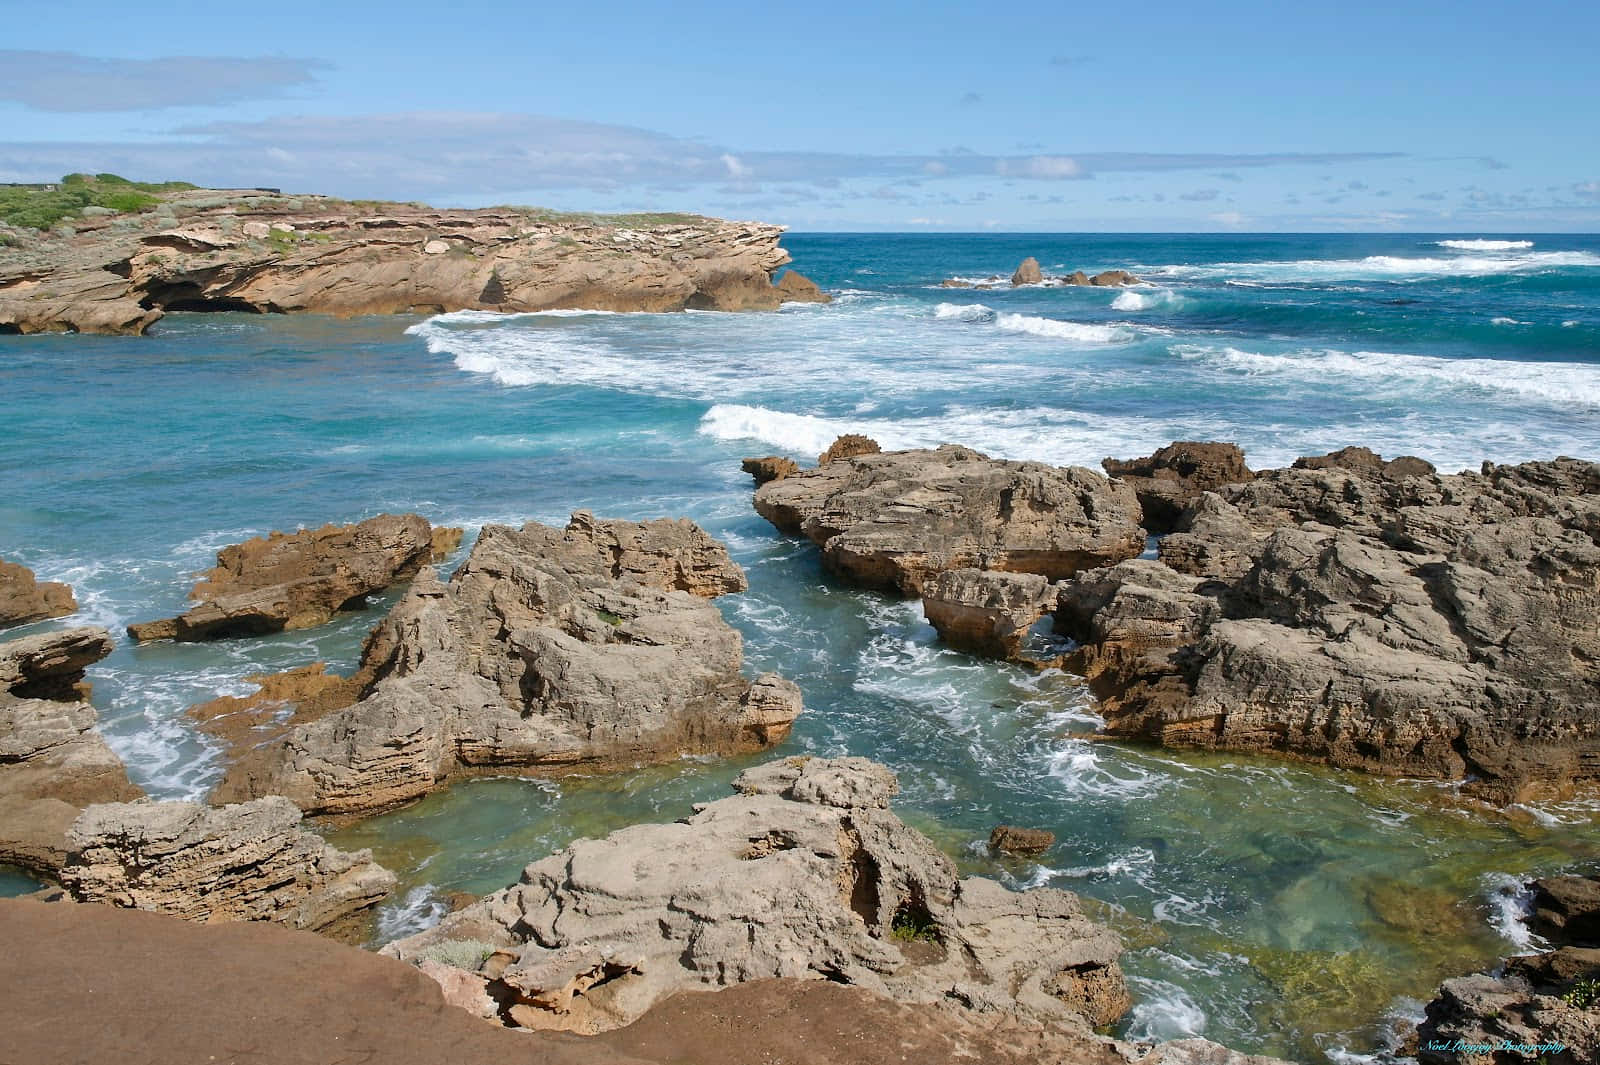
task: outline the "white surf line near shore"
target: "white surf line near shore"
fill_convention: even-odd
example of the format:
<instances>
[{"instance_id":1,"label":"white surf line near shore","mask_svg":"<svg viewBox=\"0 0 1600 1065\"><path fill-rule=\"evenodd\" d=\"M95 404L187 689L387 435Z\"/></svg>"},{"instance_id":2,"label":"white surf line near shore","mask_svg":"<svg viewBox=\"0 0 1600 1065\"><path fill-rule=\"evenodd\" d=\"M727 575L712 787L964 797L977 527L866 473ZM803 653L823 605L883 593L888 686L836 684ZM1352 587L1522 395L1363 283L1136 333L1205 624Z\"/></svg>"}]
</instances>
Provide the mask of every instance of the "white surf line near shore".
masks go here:
<instances>
[{"instance_id":1,"label":"white surf line near shore","mask_svg":"<svg viewBox=\"0 0 1600 1065\"><path fill-rule=\"evenodd\" d=\"M1582 251L1557 251L1547 252L1506 250L1499 254L1415 257L1380 255L1350 260L1300 260L1253 262L1231 262L1197 265L1173 265L1139 268L1141 272L1171 277L1226 280L1234 283L1258 282L1348 281L1442 277L1474 277L1568 268L1600 268L1600 255Z\"/></svg>"},{"instance_id":2,"label":"white surf line near shore","mask_svg":"<svg viewBox=\"0 0 1600 1065\"><path fill-rule=\"evenodd\" d=\"M1499 251L1532 249L1536 242L1529 240L1479 239L1448 239L1434 242L1435 246L1462 251Z\"/></svg>"}]
</instances>

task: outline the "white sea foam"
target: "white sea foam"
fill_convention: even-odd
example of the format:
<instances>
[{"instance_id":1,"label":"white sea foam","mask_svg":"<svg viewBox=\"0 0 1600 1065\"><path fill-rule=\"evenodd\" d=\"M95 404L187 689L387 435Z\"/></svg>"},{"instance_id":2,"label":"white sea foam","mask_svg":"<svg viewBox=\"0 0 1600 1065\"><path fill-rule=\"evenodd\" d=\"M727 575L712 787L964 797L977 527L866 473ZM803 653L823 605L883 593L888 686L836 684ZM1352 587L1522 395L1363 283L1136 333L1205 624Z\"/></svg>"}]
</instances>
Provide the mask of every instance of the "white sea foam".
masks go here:
<instances>
[{"instance_id":1,"label":"white sea foam","mask_svg":"<svg viewBox=\"0 0 1600 1065\"><path fill-rule=\"evenodd\" d=\"M1128 288L1119 293L1110 305L1114 309L1124 311L1141 311L1160 306L1170 307L1176 305L1179 301L1177 294L1171 290L1162 288L1146 289Z\"/></svg>"},{"instance_id":2,"label":"white sea foam","mask_svg":"<svg viewBox=\"0 0 1600 1065\"><path fill-rule=\"evenodd\" d=\"M1434 242L1438 246L1454 250L1469 251L1499 251L1531 249L1535 242L1527 240L1463 239L1454 239Z\"/></svg>"},{"instance_id":3,"label":"white sea foam","mask_svg":"<svg viewBox=\"0 0 1600 1065\"><path fill-rule=\"evenodd\" d=\"M1109 325L1079 323L1012 313L1001 313L995 317L995 326L1003 332L1019 333L1048 338L1095 344L1126 343L1135 339L1135 333L1130 329Z\"/></svg>"},{"instance_id":4,"label":"white sea foam","mask_svg":"<svg viewBox=\"0 0 1600 1065\"><path fill-rule=\"evenodd\" d=\"M425 884L408 890L402 898L384 903L377 910L376 941L381 944L422 932L439 923L448 912L448 907L436 896L434 884Z\"/></svg>"},{"instance_id":5,"label":"white sea foam","mask_svg":"<svg viewBox=\"0 0 1600 1065\"><path fill-rule=\"evenodd\" d=\"M856 430L850 426L865 424L861 422L836 421L816 416L794 414L765 407L734 404L716 404L700 419L699 432L720 440L756 440L790 452L814 455L826 450L837 437Z\"/></svg>"},{"instance_id":6,"label":"white sea foam","mask_svg":"<svg viewBox=\"0 0 1600 1065\"><path fill-rule=\"evenodd\" d=\"M1280 374L1324 383L1342 377L1394 382L1432 389L1442 385L1480 392L1509 393L1559 404L1600 405L1600 367L1592 364L1503 360L1480 358L1460 359L1366 351L1306 350L1281 354L1264 354L1227 346L1176 345L1172 350L1184 359L1205 361L1224 369L1253 374Z\"/></svg>"},{"instance_id":7,"label":"white sea foam","mask_svg":"<svg viewBox=\"0 0 1600 1065\"><path fill-rule=\"evenodd\" d=\"M994 314L992 309L980 303L965 304L940 303L935 308L934 317L943 320L955 320L971 322L993 320Z\"/></svg>"},{"instance_id":8,"label":"white sea foam","mask_svg":"<svg viewBox=\"0 0 1600 1065\"><path fill-rule=\"evenodd\" d=\"M1207 1015L1186 990L1174 983L1129 974L1126 978L1136 1000L1127 1020L1126 1038L1141 1042L1162 1041L1202 1036L1206 1031Z\"/></svg>"},{"instance_id":9,"label":"white sea foam","mask_svg":"<svg viewBox=\"0 0 1600 1065\"><path fill-rule=\"evenodd\" d=\"M1272 282L1283 283L1375 279L1400 279L1438 277L1474 277L1545 270L1600 267L1600 255L1581 251L1545 252L1508 250L1495 254L1414 257L1382 255L1353 260L1304 260L1257 262L1228 262L1211 264L1166 266L1144 271L1170 277L1188 277L1225 280L1235 284L1250 282Z\"/></svg>"},{"instance_id":10,"label":"white sea foam","mask_svg":"<svg viewBox=\"0 0 1600 1065\"><path fill-rule=\"evenodd\" d=\"M1507 326L1523 324L1527 324L1510 317L1504 316L1498 316L1491 319L1491 324L1498 326Z\"/></svg>"},{"instance_id":11,"label":"white sea foam","mask_svg":"<svg viewBox=\"0 0 1600 1065\"><path fill-rule=\"evenodd\" d=\"M1544 940L1531 931L1527 924L1527 918L1532 912L1532 893L1524 884L1524 877L1508 874L1489 874L1483 878L1484 898L1490 910L1489 923L1514 947L1521 952L1543 946Z\"/></svg>"},{"instance_id":12,"label":"white sea foam","mask_svg":"<svg viewBox=\"0 0 1600 1065\"><path fill-rule=\"evenodd\" d=\"M1149 796L1174 784L1170 776L1149 770L1101 749L1095 743L1074 739L1050 756L1046 772L1058 781L1064 793L1075 798L1128 798Z\"/></svg>"}]
</instances>

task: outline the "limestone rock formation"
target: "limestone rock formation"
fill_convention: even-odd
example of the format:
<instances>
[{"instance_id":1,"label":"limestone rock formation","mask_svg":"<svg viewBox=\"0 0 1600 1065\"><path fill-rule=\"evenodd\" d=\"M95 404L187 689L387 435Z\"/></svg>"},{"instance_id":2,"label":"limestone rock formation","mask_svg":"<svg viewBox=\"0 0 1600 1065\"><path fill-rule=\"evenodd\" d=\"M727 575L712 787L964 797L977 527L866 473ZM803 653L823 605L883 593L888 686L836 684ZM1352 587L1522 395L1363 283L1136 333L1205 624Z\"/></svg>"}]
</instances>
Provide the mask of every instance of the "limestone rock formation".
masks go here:
<instances>
[{"instance_id":1,"label":"limestone rock formation","mask_svg":"<svg viewBox=\"0 0 1600 1065\"><path fill-rule=\"evenodd\" d=\"M213 639L307 628L327 623L337 612L362 606L366 597L416 573L421 567L453 550L462 535L459 529L436 529L415 513L400 516L384 514L352 525L333 525L287 534L277 532L224 548L218 554L218 565L201 578L189 595L200 603L177 617L130 625L128 634L141 641L169 638L184 641Z\"/></svg>"},{"instance_id":2,"label":"limestone rock formation","mask_svg":"<svg viewBox=\"0 0 1600 1065\"><path fill-rule=\"evenodd\" d=\"M741 464L743 471L751 475L757 486L788 476L799 471L800 467L794 460L780 456L746 457Z\"/></svg>"},{"instance_id":3,"label":"limestone rock formation","mask_svg":"<svg viewBox=\"0 0 1600 1065\"><path fill-rule=\"evenodd\" d=\"M67 858L66 832L85 804L135 799L143 793L129 781L123 764L95 729L96 712L79 697L84 668L111 652L111 639L103 629L86 628L45 634L0 644L0 862L18 865L41 875L53 876Z\"/></svg>"},{"instance_id":4,"label":"limestone rock formation","mask_svg":"<svg viewBox=\"0 0 1600 1065\"><path fill-rule=\"evenodd\" d=\"M934 574L923 585L923 607L925 616L946 644L961 650L1010 661L1019 661L1031 627L1053 611L1058 593L1047 577L1030 573L1016 573L965 567Z\"/></svg>"},{"instance_id":5,"label":"limestone rock formation","mask_svg":"<svg viewBox=\"0 0 1600 1065\"><path fill-rule=\"evenodd\" d=\"M69 586L58 582L38 582L33 572L25 566L0 560L0 627L4 627L72 614L77 610L77 603Z\"/></svg>"},{"instance_id":6,"label":"limestone rock formation","mask_svg":"<svg viewBox=\"0 0 1600 1065\"><path fill-rule=\"evenodd\" d=\"M734 784L742 794L698 807L694 815L677 823L628 827L600 840L583 840L526 868L520 882L446 918L435 928L384 948L407 961L461 954L471 944L478 964L463 967L480 981L506 1022L527 1028L593 1032L624 1026L674 991L732 985L767 978L829 980L969 1015L1011 1016L1089 1035L1088 1026L1111 1023L1130 1005L1117 959L1121 948L1113 934L1085 918L1075 895L1050 888L1016 893L991 880L957 877L953 863L886 808L896 784L888 770L862 759L788 759L748 771Z\"/></svg>"},{"instance_id":7,"label":"limestone rock formation","mask_svg":"<svg viewBox=\"0 0 1600 1065\"><path fill-rule=\"evenodd\" d=\"M141 334L167 311L315 312L342 315L480 310L529 311L557 308L663 311L697 308L723 310L776 309L783 301L827 301L827 295L792 271L774 286L771 276L790 259L779 245L783 227L689 216L622 216L560 215L534 209L438 210L421 205L356 203L316 196L287 198L260 191L189 190L162 193L160 209L144 214L79 219L70 237L18 231L0 246L0 333L59 331Z\"/></svg>"},{"instance_id":8,"label":"limestone rock formation","mask_svg":"<svg viewBox=\"0 0 1600 1065\"><path fill-rule=\"evenodd\" d=\"M787 271L776 281L775 286L781 301L788 302L821 303L825 304L831 302L831 297L822 290L815 282L792 269Z\"/></svg>"},{"instance_id":9,"label":"limestone rock formation","mask_svg":"<svg viewBox=\"0 0 1600 1065\"><path fill-rule=\"evenodd\" d=\"M880 453L882 449L876 441L861 434L850 433L839 436L818 458L817 466L825 466L836 460L850 458L860 455Z\"/></svg>"},{"instance_id":10,"label":"limestone rock formation","mask_svg":"<svg viewBox=\"0 0 1600 1065\"><path fill-rule=\"evenodd\" d=\"M1032 829L1009 825L997 825L991 832L988 842L990 849L998 852L1022 856L1035 856L1045 853L1055 842L1055 835L1048 830Z\"/></svg>"},{"instance_id":11,"label":"limestone rock formation","mask_svg":"<svg viewBox=\"0 0 1600 1065\"><path fill-rule=\"evenodd\" d=\"M1088 284L1092 286L1106 286L1117 287L1131 285L1140 283L1139 278L1125 270L1113 269L1098 273L1088 278Z\"/></svg>"},{"instance_id":12,"label":"limestone rock formation","mask_svg":"<svg viewBox=\"0 0 1600 1065\"><path fill-rule=\"evenodd\" d=\"M604 768L672 758L684 752L751 751L781 741L801 707L798 688L772 673L748 680L741 675L742 641L707 598L746 587L743 575L722 546L689 521L602 521L580 511L566 528L485 526L468 559L445 584L426 569L368 639L362 657L360 701L306 722L293 721L281 739L256 746L231 768L213 798L225 802L272 794L286 795L308 812L351 814L390 806L424 795L453 774L520 768L549 771Z\"/></svg>"},{"instance_id":13,"label":"limestone rock formation","mask_svg":"<svg viewBox=\"0 0 1600 1065\"><path fill-rule=\"evenodd\" d=\"M1172 532L1184 509L1204 492L1215 491L1224 485L1251 480L1254 475L1245 464L1243 451L1233 443L1182 441L1159 449L1150 456L1129 460L1105 459L1102 464L1108 475L1132 485L1142 506L1144 527L1153 535Z\"/></svg>"},{"instance_id":14,"label":"limestone rock formation","mask_svg":"<svg viewBox=\"0 0 1600 1065\"><path fill-rule=\"evenodd\" d=\"M274 674L251 675L246 680L259 686L257 692L244 697L225 696L189 707L187 712L201 730L221 741L229 761L237 761L262 744L281 738L296 725L309 723L355 702L361 696L362 678L326 673L326 664L320 662Z\"/></svg>"},{"instance_id":15,"label":"limestone rock formation","mask_svg":"<svg viewBox=\"0 0 1600 1065\"><path fill-rule=\"evenodd\" d=\"M318 835L300 828L301 811L286 798L270 796L248 803L217 808L186 802L136 802L92 805L77 818L68 835L73 854L60 873L61 883L76 900L161 912L198 922L264 920L314 932L347 926L394 889L395 875L372 862L370 851L342 852L329 845Z\"/></svg>"},{"instance_id":16,"label":"limestone rock formation","mask_svg":"<svg viewBox=\"0 0 1600 1065\"><path fill-rule=\"evenodd\" d=\"M1498 802L1593 792L1600 780L1600 629L1600 466L1570 458L1443 476L1369 465L1275 470L1202 497L1161 545L1162 562L1130 562L1070 579L1061 589L1056 630L1085 645L1076 662L1098 694L1110 733L1179 745L1279 752L1369 771L1465 781L1470 790Z\"/></svg>"},{"instance_id":17,"label":"limestone rock formation","mask_svg":"<svg viewBox=\"0 0 1600 1065\"><path fill-rule=\"evenodd\" d=\"M1495 974L1484 973L1447 980L1429 1005L1419 1026L1417 1058L1422 1065L1508 1065L1538 1060L1549 1065L1578 1065L1600 1059L1600 940L1593 934L1600 929L1600 877L1565 876L1533 883L1538 925L1555 948L1545 953L1506 958Z\"/></svg>"},{"instance_id":18,"label":"limestone rock formation","mask_svg":"<svg viewBox=\"0 0 1600 1065\"><path fill-rule=\"evenodd\" d=\"M1011 283L1013 287L1031 284L1039 284L1043 279L1040 265L1036 258L1030 256L1023 260L1011 277Z\"/></svg>"},{"instance_id":19,"label":"limestone rock formation","mask_svg":"<svg viewBox=\"0 0 1600 1065\"><path fill-rule=\"evenodd\" d=\"M1145 542L1133 489L1080 468L1057 468L1037 463L994 460L964 447L947 445L940 448L861 455L795 474L757 488L754 507L782 532L805 535L822 548L823 564L836 574L867 586L918 596L934 573L964 567L1032 573L1056 578L1139 554Z\"/></svg>"}]
</instances>

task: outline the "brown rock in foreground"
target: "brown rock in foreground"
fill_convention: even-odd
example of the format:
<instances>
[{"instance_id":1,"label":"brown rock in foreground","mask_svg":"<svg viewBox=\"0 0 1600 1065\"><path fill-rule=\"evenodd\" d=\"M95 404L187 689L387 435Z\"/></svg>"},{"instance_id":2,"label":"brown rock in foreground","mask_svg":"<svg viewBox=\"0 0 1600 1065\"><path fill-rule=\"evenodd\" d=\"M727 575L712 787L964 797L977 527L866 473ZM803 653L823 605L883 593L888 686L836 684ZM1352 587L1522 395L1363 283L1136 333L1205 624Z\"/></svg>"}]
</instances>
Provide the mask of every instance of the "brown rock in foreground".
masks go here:
<instances>
[{"instance_id":1,"label":"brown rock in foreground","mask_svg":"<svg viewBox=\"0 0 1600 1065\"><path fill-rule=\"evenodd\" d=\"M564 530L531 522L521 528L486 526L467 560L445 584L427 569L368 639L362 657L360 701L308 721L292 719L282 738L255 746L231 767L213 797L221 803L281 793L309 812L355 814L398 804L425 794L454 774L518 768L550 772L605 769L673 758L683 753L752 751L782 740L801 707L795 685L770 673L749 680L741 675L742 642L708 598L746 587L743 573L717 542L688 520L646 522L604 521L579 511Z\"/></svg>"},{"instance_id":2,"label":"brown rock in foreground","mask_svg":"<svg viewBox=\"0 0 1600 1065\"><path fill-rule=\"evenodd\" d=\"M1233 443L1181 441L1161 448L1148 457L1127 460L1105 459L1102 464L1108 475L1132 485L1142 506L1143 526L1153 535L1172 532L1185 508L1203 493L1216 490L1227 484L1249 481L1255 475L1245 464L1243 451Z\"/></svg>"},{"instance_id":3,"label":"brown rock in foreground","mask_svg":"<svg viewBox=\"0 0 1600 1065\"><path fill-rule=\"evenodd\" d=\"M357 931L362 914L394 889L396 877L371 861L370 851L340 852L319 836L300 828L302 812L286 798L271 796L244 804L214 808L186 802L137 802L91 805L77 818L68 835L71 855L58 877L75 900L160 912L192 921L272 921L298 929L333 933Z\"/></svg>"},{"instance_id":4,"label":"brown rock in foreground","mask_svg":"<svg viewBox=\"0 0 1600 1065\"><path fill-rule=\"evenodd\" d=\"M988 842L990 848L995 851L1022 856L1038 856L1055 844L1055 834L1047 830L1033 829L1009 825L997 825L991 832Z\"/></svg>"},{"instance_id":5,"label":"brown rock in foreground","mask_svg":"<svg viewBox=\"0 0 1600 1065\"><path fill-rule=\"evenodd\" d=\"M947 444L937 449L864 454L795 474L756 489L754 508L782 532L803 534L821 547L823 564L834 573L866 586L918 596L933 574L963 567L1041 574L1052 579L1139 554L1145 542L1133 489L1080 468L1058 468L1036 463L995 460L967 448Z\"/></svg>"},{"instance_id":6,"label":"brown rock in foreground","mask_svg":"<svg viewBox=\"0 0 1600 1065\"><path fill-rule=\"evenodd\" d=\"M111 652L111 641L104 629L88 628L48 633L0 644L0 862L17 865L42 876L53 877L68 857L67 831L86 804L132 800L143 793L129 781L124 765L95 729L96 713L80 696L84 668Z\"/></svg>"},{"instance_id":7,"label":"brown rock in foreground","mask_svg":"<svg viewBox=\"0 0 1600 1065\"><path fill-rule=\"evenodd\" d=\"M772 274L790 258L779 245L783 227L682 215L563 215L531 208L440 210L414 204L357 203L316 196L281 196L265 191L189 190L160 193L160 208L146 213L74 219L70 235L13 230L0 249L0 332L143 333L167 311L313 312L340 315L437 312L470 309L512 312L564 308L630 311L776 309L783 301L827 301L827 295L792 270L774 286Z\"/></svg>"},{"instance_id":8,"label":"brown rock in foreground","mask_svg":"<svg viewBox=\"0 0 1600 1065\"><path fill-rule=\"evenodd\" d=\"M0 628L33 621L65 616L77 611L77 603L69 586L58 582L37 582L33 572L25 566L0 560Z\"/></svg>"},{"instance_id":9,"label":"brown rock in foreground","mask_svg":"<svg viewBox=\"0 0 1600 1065\"><path fill-rule=\"evenodd\" d=\"M416 514L384 515L356 523L256 538L219 550L217 567L206 573L189 594L199 605L174 618L129 625L128 634L141 641L168 638L187 641L234 637L313 627L328 622L338 611L362 607L366 597L416 573L421 567L453 549L461 537L460 529L436 529Z\"/></svg>"}]
</instances>

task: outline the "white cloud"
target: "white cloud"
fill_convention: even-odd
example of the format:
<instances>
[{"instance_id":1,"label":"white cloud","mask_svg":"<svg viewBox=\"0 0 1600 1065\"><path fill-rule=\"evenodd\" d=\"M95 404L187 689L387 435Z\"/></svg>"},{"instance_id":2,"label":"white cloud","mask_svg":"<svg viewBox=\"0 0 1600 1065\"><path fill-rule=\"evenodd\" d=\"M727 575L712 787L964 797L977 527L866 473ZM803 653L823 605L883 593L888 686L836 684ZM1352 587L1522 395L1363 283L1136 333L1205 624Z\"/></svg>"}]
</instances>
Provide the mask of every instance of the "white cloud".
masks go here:
<instances>
[{"instance_id":1,"label":"white cloud","mask_svg":"<svg viewBox=\"0 0 1600 1065\"><path fill-rule=\"evenodd\" d=\"M1585 182L1578 183L1573 186L1573 192L1580 197L1591 199L1600 200L1600 180L1593 180Z\"/></svg>"},{"instance_id":2,"label":"white cloud","mask_svg":"<svg viewBox=\"0 0 1600 1065\"><path fill-rule=\"evenodd\" d=\"M1209 215L1210 220L1228 226L1240 226L1247 221L1247 217L1237 211L1225 211Z\"/></svg>"},{"instance_id":3,"label":"white cloud","mask_svg":"<svg viewBox=\"0 0 1600 1065\"><path fill-rule=\"evenodd\" d=\"M144 111L179 107L212 106L281 95L286 89L311 83L331 64L319 59L272 57L171 56L147 60L93 57L63 52L0 50L0 100L14 101L36 110L61 113Z\"/></svg>"},{"instance_id":4,"label":"white cloud","mask_svg":"<svg viewBox=\"0 0 1600 1065\"><path fill-rule=\"evenodd\" d=\"M1087 176L1083 168L1075 159L1066 156L1037 155L1020 158L998 159L995 164L995 172L1003 176L1012 176L1046 180L1078 179Z\"/></svg>"},{"instance_id":5,"label":"white cloud","mask_svg":"<svg viewBox=\"0 0 1600 1065\"><path fill-rule=\"evenodd\" d=\"M743 180L749 178L753 172L751 168L743 163L738 157L730 153L725 153L720 156L720 161L726 168L729 177L735 180Z\"/></svg>"}]
</instances>

